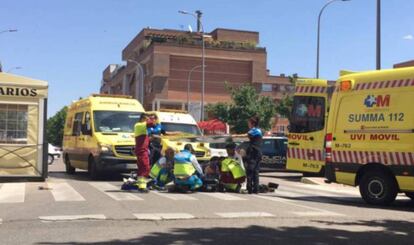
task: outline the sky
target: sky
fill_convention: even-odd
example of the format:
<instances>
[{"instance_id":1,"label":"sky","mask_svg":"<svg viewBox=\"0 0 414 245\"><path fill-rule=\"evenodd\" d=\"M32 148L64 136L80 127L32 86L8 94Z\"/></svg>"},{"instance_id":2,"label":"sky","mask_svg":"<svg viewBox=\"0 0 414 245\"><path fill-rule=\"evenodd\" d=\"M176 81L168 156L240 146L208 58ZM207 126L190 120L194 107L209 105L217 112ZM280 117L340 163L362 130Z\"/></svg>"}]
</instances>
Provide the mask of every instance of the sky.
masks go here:
<instances>
[{"instance_id":1,"label":"sky","mask_svg":"<svg viewBox=\"0 0 414 245\"><path fill-rule=\"evenodd\" d=\"M260 32L260 46L267 48L267 66L271 74L276 75L283 73L288 75L296 73L303 77L314 77L316 68L317 15L327 0L161 0L153 1L123 0L0 0L0 31L10 29L18 29L18 32L0 34L0 58L4 72L12 69L11 73L49 81L49 94L48 117L52 116L65 105L69 105L73 100L99 92L103 71L108 64L122 64L121 52L134 37L145 27L188 30L188 24L195 30L196 23L193 17L179 14L178 10L196 11L200 9L203 13L203 24L207 33L218 27L255 31ZM352 0L345 2L340 1L330 4L323 13L321 23L320 77L332 80L336 79L341 69L358 71L375 69L376 65L376 0ZM414 59L414 0L382 0L382 64L382 68L392 68L393 64Z\"/></svg>"}]
</instances>

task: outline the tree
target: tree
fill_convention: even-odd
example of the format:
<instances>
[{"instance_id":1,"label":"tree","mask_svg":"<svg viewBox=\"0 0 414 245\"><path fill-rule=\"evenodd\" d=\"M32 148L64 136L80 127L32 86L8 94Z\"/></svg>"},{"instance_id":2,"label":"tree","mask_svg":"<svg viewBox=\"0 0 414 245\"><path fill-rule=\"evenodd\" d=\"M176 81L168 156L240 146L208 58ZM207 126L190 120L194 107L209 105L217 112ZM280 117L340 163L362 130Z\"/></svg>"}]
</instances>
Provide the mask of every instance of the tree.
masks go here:
<instances>
[{"instance_id":1,"label":"tree","mask_svg":"<svg viewBox=\"0 0 414 245\"><path fill-rule=\"evenodd\" d=\"M288 118L289 118L291 111L293 103L293 97L289 95L282 98L282 99L279 103L276 108L277 113L282 116Z\"/></svg>"},{"instance_id":2,"label":"tree","mask_svg":"<svg viewBox=\"0 0 414 245\"><path fill-rule=\"evenodd\" d=\"M54 145L61 146L62 146L63 136L64 126L66 118L67 111L67 107L65 106L52 117L47 120L47 138L48 142Z\"/></svg>"},{"instance_id":3,"label":"tree","mask_svg":"<svg viewBox=\"0 0 414 245\"><path fill-rule=\"evenodd\" d=\"M284 97L283 97L276 107L276 112L280 115L284 117L289 118L293 104L293 96L289 94L288 94ZM294 76L289 76L289 80L291 84L295 86L298 77L296 76L298 75L292 75Z\"/></svg>"},{"instance_id":4,"label":"tree","mask_svg":"<svg viewBox=\"0 0 414 245\"><path fill-rule=\"evenodd\" d=\"M230 103L226 103L220 102L216 104L210 105L207 107L207 111L217 118L229 124L233 132L240 133L244 133L248 131L248 127L247 122L249 118L256 115L260 118L260 127L267 131L271 126L271 119L276 113L276 106L274 103L272 98L259 95L253 86L246 84L236 88L231 87L226 84L226 88L230 91L232 102Z\"/></svg>"}]
</instances>

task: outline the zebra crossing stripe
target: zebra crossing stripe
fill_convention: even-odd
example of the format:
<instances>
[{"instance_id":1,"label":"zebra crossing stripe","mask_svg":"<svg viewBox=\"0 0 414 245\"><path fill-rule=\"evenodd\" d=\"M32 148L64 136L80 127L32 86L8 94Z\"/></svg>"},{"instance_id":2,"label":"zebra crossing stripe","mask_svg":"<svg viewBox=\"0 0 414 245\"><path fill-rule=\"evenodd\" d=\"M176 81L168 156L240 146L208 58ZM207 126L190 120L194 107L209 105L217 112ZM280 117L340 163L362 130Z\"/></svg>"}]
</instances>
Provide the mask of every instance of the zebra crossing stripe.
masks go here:
<instances>
[{"instance_id":1,"label":"zebra crossing stripe","mask_svg":"<svg viewBox=\"0 0 414 245\"><path fill-rule=\"evenodd\" d=\"M170 193L155 192L157 191L153 192L151 192L159 196L170 199L176 201L192 201L199 200L193 197L188 194Z\"/></svg>"},{"instance_id":2,"label":"zebra crossing stripe","mask_svg":"<svg viewBox=\"0 0 414 245\"><path fill-rule=\"evenodd\" d=\"M316 212L318 211L312 212L312 211L310 212L291 212L294 214L298 216L306 217L311 216L342 216L344 215L340 214L332 212L327 211L321 212Z\"/></svg>"},{"instance_id":3,"label":"zebra crossing stripe","mask_svg":"<svg viewBox=\"0 0 414 245\"><path fill-rule=\"evenodd\" d=\"M72 187L67 183L66 182L60 183L50 183L49 181L48 185L55 200L55 201L59 202L68 201L85 201L85 199Z\"/></svg>"},{"instance_id":4,"label":"zebra crossing stripe","mask_svg":"<svg viewBox=\"0 0 414 245\"><path fill-rule=\"evenodd\" d=\"M226 212L224 213L215 213L216 215L221 217L224 218L246 218L263 217L274 217L274 215L269 213L263 212Z\"/></svg>"},{"instance_id":5,"label":"zebra crossing stripe","mask_svg":"<svg viewBox=\"0 0 414 245\"><path fill-rule=\"evenodd\" d=\"M42 221L64 221L83 220L106 220L106 216L102 214L90 214L88 215L69 215L51 216L39 216L39 219Z\"/></svg>"},{"instance_id":6,"label":"zebra crossing stripe","mask_svg":"<svg viewBox=\"0 0 414 245\"><path fill-rule=\"evenodd\" d=\"M0 203L23 203L25 199L25 183L4 183L0 188Z\"/></svg>"},{"instance_id":7,"label":"zebra crossing stripe","mask_svg":"<svg viewBox=\"0 0 414 245\"><path fill-rule=\"evenodd\" d=\"M177 220L188 219L192 219L196 218L192 215L187 213L138 213L133 215L139 220Z\"/></svg>"},{"instance_id":8,"label":"zebra crossing stripe","mask_svg":"<svg viewBox=\"0 0 414 245\"><path fill-rule=\"evenodd\" d=\"M311 210L310 212L308 211L305 213L323 213L330 216L345 216L342 214L333 212L318 208L308 206L299 204L294 201L289 200L285 200L282 198L270 196L262 195L256 195L257 198L260 198L265 199L271 201L278 202L304 209ZM295 212L298 213L302 213L300 212Z\"/></svg>"},{"instance_id":9,"label":"zebra crossing stripe","mask_svg":"<svg viewBox=\"0 0 414 245\"><path fill-rule=\"evenodd\" d=\"M246 199L238 197L238 196L222 193L214 193L202 192L199 194L205 195L222 200L229 201L237 201L246 200Z\"/></svg>"},{"instance_id":10,"label":"zebra crossing stripe","mask_svg":"<svg viewBox=\"0 0 414 245\"><path fill-rule=\"evenodd\" d=\"M117 201L142 201L143 199L132 193L127 193L129 192L122 191L117 187L109 183L101 182L91 182L90 185L97 189L111 198Z\"/></svg>"}]
</instances>

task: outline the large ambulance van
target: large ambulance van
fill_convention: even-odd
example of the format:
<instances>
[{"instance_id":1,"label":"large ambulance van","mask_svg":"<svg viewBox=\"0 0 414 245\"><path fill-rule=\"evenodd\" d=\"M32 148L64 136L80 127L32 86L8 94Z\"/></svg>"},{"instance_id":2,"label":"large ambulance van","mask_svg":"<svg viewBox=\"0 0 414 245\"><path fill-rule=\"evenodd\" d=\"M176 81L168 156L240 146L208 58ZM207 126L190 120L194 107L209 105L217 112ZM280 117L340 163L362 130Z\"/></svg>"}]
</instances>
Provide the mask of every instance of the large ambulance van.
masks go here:
<instances>
[{"instance_id":1,"label":"large ambulance van","mask_svg":"<svg viewBox=\"0 0 414 245\"><path fill-rule=\"evenodd\" d=\"M291 115L289 119L290 124L289 129L288 140L287 169L302 172L305 174L309 173L316 174L322 174L325 161L323 156L324 144L324 139L326 132L326 124L329 99L329 89L327 80L315 79L298 79L296 82L296 89L293 99L293 103Z\"/></svg>"},{"instance_id":2,"label":"large ambulance van","mask_svg":"<svg viewBox=\"0 0 414 245\"><path fill-rule=\"evenodd\" d=\"M194 148L196 157L199 162L206 162L210 160L211 154L209 147L209 143L205 142L202 137L202 133L197 123L193 117L189 114L183 111L175 110L162 110L158 111L151 111L146 113L152 114L156 114L163 130L167 133L162 136L161 144L164 152L167 147L171 147L178 152L184 148L185 144L191 144Z\"/></svg>"},{"instance_id":3,"label":"large ambulance van","mask_svg":"<svg viewBox=\"0 0 414 245\"><path fill-rule=\"evenodd\" d=\"M405 192L410 198L414 199L414 67L397 69L352 73L341 76L337 82L333 95L329 113L326 140L326 165L325 170L326 178L330 181L359 187L361 195L368 204L386 205L394 201L398 192Z\"/></svg>"},{"instance_id":4,"label":"large ambulance van","mask_svg":"<svg viewBox=\"0 0 414 245\"><path fill-rule=\"evenodd\" d=\"M68 108L66 121L64 129L63 148L63 157L66 167L67 174L73 174L77 168L89 171L91 178L97 178L102 171L128 171L136 168L136 158L134 154L135 139L134 138L134 126L139 119L144 110L141 104L136 100L129 96L99 95L91 95L90 97L74 102Z\"/></svg>"}]
</instances>

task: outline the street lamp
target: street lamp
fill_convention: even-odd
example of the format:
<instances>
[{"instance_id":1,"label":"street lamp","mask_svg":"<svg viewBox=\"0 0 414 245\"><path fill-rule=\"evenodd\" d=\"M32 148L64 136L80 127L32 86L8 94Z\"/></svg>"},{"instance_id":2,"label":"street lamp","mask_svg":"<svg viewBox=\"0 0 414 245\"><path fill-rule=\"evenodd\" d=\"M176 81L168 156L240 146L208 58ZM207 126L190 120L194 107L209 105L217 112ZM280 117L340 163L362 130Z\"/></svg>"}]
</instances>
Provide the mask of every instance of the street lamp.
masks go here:
<instances>
[{"instance_id":1,"label":"street lamp","mask_svg":"<svg viewBox=\"0 0 414 245\"><path fill-rule=\"evenodd\" d=\"M140 76L140 82L136 84L136 94L137 98L143 106L144 102L144 71L142 65L138 62L134 60L130 59L126 60L130 62L131 62L137 65L137 70L139 70Z\"/></svg>"},{"instance_id":2,"label":"street lamp","mask_svg":"<svg viewBox=\"0 0 414 245\"><path fill-rule=\"evenodd\" d=\"M200 121L204 121L204 105L205 85L205 51L204 32L204 27L201 20L202 12L199 10L195 11L195 13L191 13L186 11L179 10L181 11L177 11L181 14L190 15L196 18L197 20L197 29L198 33L201 33L202 45L202 66L201 64L202 70L202 80L201 99L201 104Z\"/></svg>"},{"instance_id":3,"label":"street lamp","mask_svg":"<svg viewBox=\"0 0 414 245\"><path fill-rule=\"evenodd\" d=\"M13 70L18 70L23 68L19 66L15 66L17 67L13 67L8 70L7 69L7 73L9 73Z\"/></svg>"},{"instance_id":4,"label":"street lamp","mask_svg":"<svg viewBox=\"0 0 414 245\"><path fill-rule=\"evenodd\" d=\"M16 32L19 30L15 29L10 29L6 30L0 31L0 35L1 33L12 32Z\"/></svg>"},{"instance_id":5,"label":"street lamp","mask_svg":"<svg viewBox=\"0 0 414 245\"><path fill-rule=\"evenodd\" d=\"M317 36L317 53L316 70L316 78L319 78L319 61L320 43L320 24L321 16L325 8L332 3L340 1L344 2L347 1L351 1L349 0L330 0L323 6L319 13L318 19Z\"/></svg>"},{"instance_id":6,"label":"street lamp","mask_svg":"<svg viewBox=\"0 0 414 245\"><path fill-rule=\"evenodd\" d=\"M381 69L381 0L377 0L377 16L376 35L376 69L379 70Z\"/></svg>"},{"instance_id":7,"label":"street lamp","mask_svg":"<svg viewBox=\"0 0 414 245\"><path fill-rule=\"evenodd\" d=\"M201 65L196 65L198 66L194 66L190 71L188 76L187 87L187 110L189 113L190 99L190 84L192 72L197 69L203 66Z\"/></svg>"}]
</instances>

